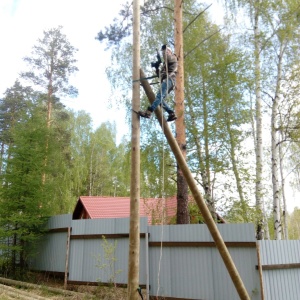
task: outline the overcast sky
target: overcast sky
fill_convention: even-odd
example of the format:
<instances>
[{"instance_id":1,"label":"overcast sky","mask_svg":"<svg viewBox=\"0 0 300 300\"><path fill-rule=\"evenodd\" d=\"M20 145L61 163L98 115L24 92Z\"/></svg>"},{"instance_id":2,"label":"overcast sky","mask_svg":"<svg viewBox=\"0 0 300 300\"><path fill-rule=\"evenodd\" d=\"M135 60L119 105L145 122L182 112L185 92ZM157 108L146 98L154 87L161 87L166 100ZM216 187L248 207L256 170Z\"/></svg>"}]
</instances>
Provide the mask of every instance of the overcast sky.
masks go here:
<instances>
[{"instance_id":1,"label":"overcast sky","mask_svg":"<svg viewBox=\"0 0 300 300\"><path fill-rule=\"evenodd\" d=\"M79 50L76 55L79 71L71 80L73 85L79 89L79 96L74 99L61 99L64 104L75 110L84 110L90 114L96 128L104 121L111 121L118 120L118 134L126 133L125 116L122 111L114 112L107 109L107 100L111 94L110 85L106 78L105 69L109 64L110 53L104 50L105 46L95 39L98 32L112 22L113 18L117 16L122 4L127 0L113 0L109 1L97 0L0 0L0 37L1 41L0 54L0 97L2 97L5 90L13 85L20 72L25 70L26 66L22 58L30 55L32 47L36 44L37 39L43 37L43 31L61 25L63 26L62 33L66 35L71 44Z\"/></svg>"}]
</instances>

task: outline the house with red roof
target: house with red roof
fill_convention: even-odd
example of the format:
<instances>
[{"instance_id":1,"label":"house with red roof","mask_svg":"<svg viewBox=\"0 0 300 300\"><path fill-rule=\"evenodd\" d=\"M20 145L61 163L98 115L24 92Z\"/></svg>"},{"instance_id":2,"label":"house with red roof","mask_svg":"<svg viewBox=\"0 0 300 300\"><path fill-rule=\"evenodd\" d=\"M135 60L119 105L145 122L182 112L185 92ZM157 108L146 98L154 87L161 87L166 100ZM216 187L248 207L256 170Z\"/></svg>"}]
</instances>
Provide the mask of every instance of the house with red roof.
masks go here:
<instances>
[{"instance_id":1,"label":"house with red roof","mask_svg":"<svg viewBox=\"0 0 300 300\"><path fill-rule=\"evenodd\" d=\"M93 196L80 196L73 213L73 219L86 219L109 218L130 218L130 197L115 197ZM165 224L170 224L175 222L177 210L177 201L176 197L170 197L165 199L159 198L140 198L140 217L148 217L148 224L152 225L155 224L161 224L163 220Z\"/></svg>"}]
</instances>

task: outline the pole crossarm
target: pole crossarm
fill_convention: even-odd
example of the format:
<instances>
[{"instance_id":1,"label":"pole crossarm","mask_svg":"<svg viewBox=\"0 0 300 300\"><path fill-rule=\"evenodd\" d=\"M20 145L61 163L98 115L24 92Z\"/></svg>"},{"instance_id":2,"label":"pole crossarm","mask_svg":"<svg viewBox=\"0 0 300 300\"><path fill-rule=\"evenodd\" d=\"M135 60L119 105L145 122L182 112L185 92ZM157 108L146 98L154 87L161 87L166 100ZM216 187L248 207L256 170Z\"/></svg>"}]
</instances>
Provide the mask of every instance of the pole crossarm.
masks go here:
<instances>
[{"instance_id":1,"label":"pole crossarm","mask_svg":"<svg viewBox=\"0 0 300 300\"><path fill-rule=\"evenodd\" d=\"M222 258L231 278L236 289L239 295L241 300L250 300L249 295L238 272L227 248L222 237L198 188L190 170L172 133L168 124L163 116L160 106L154 111L160 124L163 129L166 138L169 144L179 166L182 171L185 178L196 202L201 212L205 222L210 232L218 250ZM141 80L141 84L151 104L155 99L155 95L151 88L151 87L147 80ZM145 77L143 70L140 70L140 79Z\"/></svg>"}]
</instances>

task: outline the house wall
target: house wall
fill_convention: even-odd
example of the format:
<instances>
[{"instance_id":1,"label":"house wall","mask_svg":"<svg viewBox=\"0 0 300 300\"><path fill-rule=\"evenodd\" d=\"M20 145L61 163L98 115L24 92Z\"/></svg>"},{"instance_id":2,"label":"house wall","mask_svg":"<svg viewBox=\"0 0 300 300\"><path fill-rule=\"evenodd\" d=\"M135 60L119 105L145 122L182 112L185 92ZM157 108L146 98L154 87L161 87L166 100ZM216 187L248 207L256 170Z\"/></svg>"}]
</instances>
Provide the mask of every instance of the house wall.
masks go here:
<instances>
[{"instance_id":1,"label":"house wall","mask_svg":"<svg viewBox=\"0 0 300 300\"><path fill-rule=\"evenodd\" d=\"M228 273L211 237L206 225L187 225L149 226L147 218L141 218L140 230L141 234L140 261L140 285L145 289L148 283L150 286L149 297L163 297L167 299L185 299L230 300L239 299L238 295ZM71 215L55 216L49 220L49 226L50 232L44 237L37 250L38 255L31 262L31 269L42 271L59 272L63 274L66 265L67 239L68 235L67 228L71 228L69 255L68 263L69 267L68 283L92 283L113 281L119 284L126 284L128 279L129 219L105 219L71 220ZM217 225L221 233L251 298L255 300L261 299L259 273L256 267L258 263L254 228L253 224L227 225ZM111 246L117 241L114 266L114 270L103 266L109 262L105 258L102 235Z\"/></svg>"}]
</instances>

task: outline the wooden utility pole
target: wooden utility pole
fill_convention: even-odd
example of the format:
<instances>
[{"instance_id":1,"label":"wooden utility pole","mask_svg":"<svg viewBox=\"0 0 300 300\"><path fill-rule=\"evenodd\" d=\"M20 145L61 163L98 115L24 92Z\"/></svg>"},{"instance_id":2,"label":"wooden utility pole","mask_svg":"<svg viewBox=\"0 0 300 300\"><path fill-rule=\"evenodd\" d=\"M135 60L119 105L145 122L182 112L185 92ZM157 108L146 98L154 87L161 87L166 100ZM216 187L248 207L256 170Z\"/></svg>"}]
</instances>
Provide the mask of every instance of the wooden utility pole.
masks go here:
<instances>
[{"instance_id":1,"label":"wooden utility pole","mask_svg":"<svg viewBox=\"0 0 300 300\"><path fill-rule=\"evenodd\" d=\"M159 106L155 111L158 120L162 128L168 142L176 159L177 163L181 169L185 178L207 226L226 267L239 296L243 300L250 300L249 295L238 272L227 248L222 237L206 204L199 190L192 174L188 167L185 159L182 154L177 142L173 135L171 130L166 121L162 116L162 112ZM152 90L150 85L147 80L141 80L141 83L148 98L151 104L155 99L155 95ZM141 71L140 77L144 78L146 77L143 71Z\"/></svg>"},{"instance_id":2,"label":"wooden utility pole","mask_svg":"<svg viewBox=\"0 0 300 300\"><path fill-rule=\"evenodd\" d=\"M140 218L139 214L140 206L140 127L139 116L134 112L140 110L140 82L138 81L140 74L140 5L139 0L134 0L133 3L133 69L132 100L132 122L131 145L131 178L130 201L130 221L129 244L128 282L128 287L127 296L128 300L138 300L140 296L138 295L139 281L139 265L140 243Z\"/></svg>"},{"instance_id":3,"label":"wooden utility pole","mask_svg":"<svg viewBox=\"0 0 300 300\"><path fill-rule=\"evenodd\" d=\"M184 65L183 42L183 29L182 20L183 0L174 0L174 25L175 53L177 57L178 61L178 68L176 77L175 98L175 112L178 118L175 122L176 126L176 139L179 146L182 154L185 159L186 157L186 136L185 132L184 111ZM188 224L190 223L188 207L188 185L182 172L182 171L177 163L177 224Z\"/></svg>"}]
</instances>

